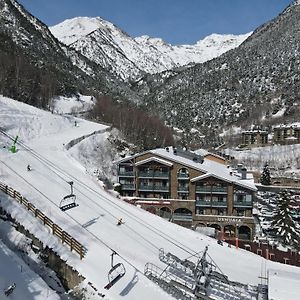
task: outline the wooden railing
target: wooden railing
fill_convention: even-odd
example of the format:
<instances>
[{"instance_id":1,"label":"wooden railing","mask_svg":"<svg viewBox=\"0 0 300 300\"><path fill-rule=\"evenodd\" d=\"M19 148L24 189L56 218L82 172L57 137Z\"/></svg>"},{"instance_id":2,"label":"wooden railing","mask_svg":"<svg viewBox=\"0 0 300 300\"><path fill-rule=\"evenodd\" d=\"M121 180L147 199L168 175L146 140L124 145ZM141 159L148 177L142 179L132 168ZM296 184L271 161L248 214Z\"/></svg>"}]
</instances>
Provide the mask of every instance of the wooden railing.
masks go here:
<instances>
[{"instance_id":1,"label":"wooden railing","mask_svg":"<svg viewBox=\"0 0 300 300\"><path fill-rule=\"evenodd\" d=\"M25 207L28 211L32 212L35 217L43 222L43 225L47 226L52 229L52 234L58 237L61 241L64 245L64 243L70 246L70 250L78 253L81 260L85 256L86 250L84 246L75 239L69 234L56 224L49 218L45 215L17 191L7 185L0 182L0 190L2 191L16 200Z\"/></svg>"}]
</instances>

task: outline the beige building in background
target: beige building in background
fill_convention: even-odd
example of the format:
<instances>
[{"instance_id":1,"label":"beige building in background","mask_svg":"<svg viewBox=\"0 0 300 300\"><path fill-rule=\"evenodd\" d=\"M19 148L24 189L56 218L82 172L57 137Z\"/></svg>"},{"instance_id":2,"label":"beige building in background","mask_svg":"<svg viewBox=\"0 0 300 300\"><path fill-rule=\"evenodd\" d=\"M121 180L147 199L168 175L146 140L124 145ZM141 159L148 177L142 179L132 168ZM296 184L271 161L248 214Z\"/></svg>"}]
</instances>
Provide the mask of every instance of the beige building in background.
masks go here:
<instances>
[{"instance_id":1,"label":"beige building in background","mask_svg":"<svg viewBox=\"0 0 300 300\"><path fill-rule=\"evenodd\" d=\"M268 144L268 133L267 131L259 130L253 130L249 131L243 131L242 134L242 140L241 144L243 145L250 146L263 146Z\"/></svg>"}]
</instances>

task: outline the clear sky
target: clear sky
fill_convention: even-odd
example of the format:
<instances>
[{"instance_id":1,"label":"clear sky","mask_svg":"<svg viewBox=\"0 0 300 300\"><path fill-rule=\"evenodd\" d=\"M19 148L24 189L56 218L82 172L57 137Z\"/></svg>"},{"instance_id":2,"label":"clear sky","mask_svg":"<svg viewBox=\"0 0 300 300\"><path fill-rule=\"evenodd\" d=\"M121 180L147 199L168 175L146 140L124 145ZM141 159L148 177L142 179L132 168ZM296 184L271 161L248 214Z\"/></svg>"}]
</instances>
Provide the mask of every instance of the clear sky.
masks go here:
<instances>
[{"instance_id":1,"label":"clear sky","mask_svg":"<svg viewBox=\"0 0 300 300\"><path fill-rule=\"evenodd\" d=\"M223 34L227 33L240 34L252 31L259 26L275 17L294 0L19 0L31 13L49 26L59 23L66 19L78 16L89 16L94 17L99 16L115 24L133 37L144 35L163 38L167 42L173 44L192 44L208 35L212 33L219 33Z\"/></svg>"}]
</instances>

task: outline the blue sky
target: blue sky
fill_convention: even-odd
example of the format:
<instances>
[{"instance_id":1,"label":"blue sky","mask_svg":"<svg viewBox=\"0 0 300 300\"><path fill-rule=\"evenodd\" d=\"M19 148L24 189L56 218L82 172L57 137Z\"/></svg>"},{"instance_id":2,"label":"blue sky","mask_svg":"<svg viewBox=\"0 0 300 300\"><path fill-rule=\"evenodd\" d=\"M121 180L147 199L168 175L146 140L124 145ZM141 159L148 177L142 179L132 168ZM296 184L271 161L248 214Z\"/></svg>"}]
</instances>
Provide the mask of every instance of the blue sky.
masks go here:
<instances>
[{"instance_id":1,"label":"blue sky","mask_svg":"<svg viewBox=\"0 0 300 300\"><path fill-rule=\"evenodd\" d=\"M192 44L208 35L212 33L219 33L223 34L227 33L240 34L250 32L265 22L275 17L286 7L293 1L291 0L19 0L31 13L49 26L54 25L66 19L78 16L99 16L106 20L110 21L132 36L138 36L146 34L153 37L161 37L167 42L173 44Z\"/></svg>"}]
</instances>

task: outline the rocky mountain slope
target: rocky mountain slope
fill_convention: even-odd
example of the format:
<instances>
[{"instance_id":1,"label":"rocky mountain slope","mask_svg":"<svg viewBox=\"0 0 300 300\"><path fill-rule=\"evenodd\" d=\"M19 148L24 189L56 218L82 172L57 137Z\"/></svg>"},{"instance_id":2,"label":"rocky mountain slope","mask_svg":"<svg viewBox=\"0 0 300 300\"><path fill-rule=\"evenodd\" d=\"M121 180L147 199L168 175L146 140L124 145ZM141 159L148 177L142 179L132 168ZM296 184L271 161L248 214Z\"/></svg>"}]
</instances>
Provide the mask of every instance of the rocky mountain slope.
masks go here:
<instances>
[{"instance_id":1,"label":"rocky mountain slope","mask_svg":"<svg viewBox=\"0 0 300 300\"><path fill-rule=\"evenodd\" d=\"M148 110L160 111L162 116L170 125L184 129L187 136L191 137L195 136L196 128L210 138L225 126L235 123L247 126L253 123L260 123L262 119L273 121L272 116L280 109L285 111L284 118L299 119L300 65L299 55L300 25L300 4L297 0L276 18L260 27L243 43L239 47L228 52L219 57L205 63L176 70L168 71L152 76L146 76L133 86L144 99L144 103Z\"/></svg>"},{"instance_id":2,"label":"rocky mountain slope","mask_svg":"<svg viewBox=\"0 0 300 300\"><path fill-rule=\"evenodd\" d=\"M84 91L96 92L99 94L104 94L119 95L126 92L126 86L118 79L113 77L110 73L80 54L73 49L67 47L59 42L51 33L46 25L41 22L24 9L16 0L0 0L0 93L31 104L42 107L47 107L51 98L55 95L64 95ZM131 93L127 88L127 95Z\"/></svg>"},{"instance_id":3,"label":"rocky mountain slope","mask_svg":"<svg viewBox=\"0 0 300 300\"><path fill-rule=\"evenodd\" d=\"M220 35L214 34L199 41L194 45L183 45L173 46L165 42L159 38L152 38L148 36L144 36L133 38L113 24L100 18L79 17L67 20L50 28L51 32L63 43L70 46L80 52L88 58L106 69L110 69L114 73L126 80L133 80L138 78L147 73L153 74L192 63L201 63L218 56L227 51L240 45L250 34L236 36L232 35Z\"/></svg>"}]
</instances>

